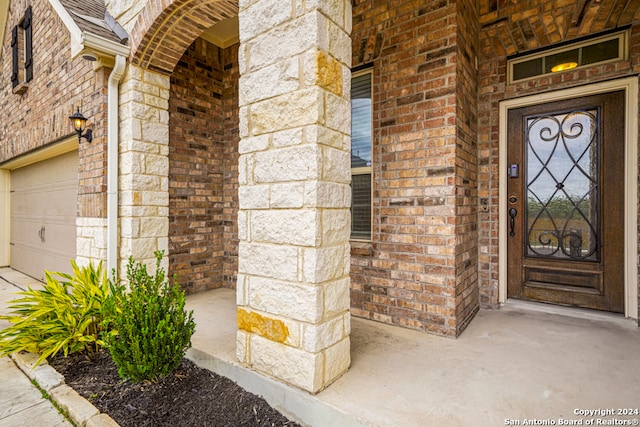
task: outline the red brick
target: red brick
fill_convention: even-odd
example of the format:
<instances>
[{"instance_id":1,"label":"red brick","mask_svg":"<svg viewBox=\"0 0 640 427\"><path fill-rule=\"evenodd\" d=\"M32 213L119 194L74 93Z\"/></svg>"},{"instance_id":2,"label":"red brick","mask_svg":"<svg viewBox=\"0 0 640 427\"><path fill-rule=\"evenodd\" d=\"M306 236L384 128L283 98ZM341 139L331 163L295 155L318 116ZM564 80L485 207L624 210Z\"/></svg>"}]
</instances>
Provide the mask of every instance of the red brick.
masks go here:
<instances>
[{"instance_id":1,"label":"red brick","mask_svg":"<svg viewBox=\"0 0 640 427\"><path fill-rule=\"evenodd\" d=\"M224 50L198 38L181 58L171 75L169 107L170 119L169 172L169 273L177 275L179 283L188 293L225 286L234 288L237 271L237 227L236 222L237 208L236 197L228 195L237 191L237 175L229 173L236 168L238 139L237 110L237 83L238 72L236 46Z\"/></svg>"},{"instance_id":2,"label":"red brick","mask_svg":"<svg viewBox=\"0 0 640 427\"><path fill-rule=\"evenodd\" d=\"M384 40L384 47L376 52L369 40L376 25L370 14L374 1L363 1L354 6L354 28L352 36L354 47L354 66L359 65L362 58L370 58L374 65L374 163L374 208L372 252L367 257L384 257L398 262L387 267L394 270L380 285L389 286L388 295L399 297L398 304L379 320L447 335L457 335L456 327L478 304L471 293L461 304L457 313L448 299L457 293L456 273L475 279L477 242L475 229L467 227L475 217L477 171L476 150L475 64L471 63L475 47L468 34L477 34L477 20L462 11L474 10L475 6L470 2L435 7L436 2L425 3L419 2L412 6L401 2L375 2L378 22L385 15L382 11L385 7L395 12L377 38ZM437 280L442 297L429 300L433 303L448 304L446 309L426 316L424 304L409 301L422 294L427 273L446 276ZM365 265L351 281L365 280L375 273ZM352 252L352 263L360 266L359 255ZM469 280L460 285L465 287L477 285L477 281ZM458 241L445 239L442 234L459 237ZM379 312L367 313L367 318L376 318ZM465 40L465 46L457 45L456 40ZM458 223L455 218L456 214L463 216ZM364 309L375 310L376 306L368 306ZM453 317L446 321L438 316ZM414 15L417 6L422 13ZM465 261L456 267L457 259ZM430 251L438 256L425 256Z\"/></svg>"}]
</instances>

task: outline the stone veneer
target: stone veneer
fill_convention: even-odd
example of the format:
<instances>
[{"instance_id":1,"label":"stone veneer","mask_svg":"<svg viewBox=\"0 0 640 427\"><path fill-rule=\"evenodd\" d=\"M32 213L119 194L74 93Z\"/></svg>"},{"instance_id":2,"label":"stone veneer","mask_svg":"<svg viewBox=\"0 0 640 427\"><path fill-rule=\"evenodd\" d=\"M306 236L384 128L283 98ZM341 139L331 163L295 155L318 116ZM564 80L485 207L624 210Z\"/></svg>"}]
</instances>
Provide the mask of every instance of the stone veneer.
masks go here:
<instances>
[{"instance_id":1,"label":"stone veneer","mask_svg":"<svg viewBox=\"0 0 640 427\"><path fill-rule=\"evenodd\" d=\"M134 260L154 264L154 250L168 250L168 218L169 210L168 173L169 169L168 150L169 135L168 121L169 76L164 75L129 64L120 86L120 158L119 171L120 263L120 271L124 273L128 257L132 256ZM163 268L168 269L167 257L163 261Z\"/></svg>"},{"instance_id":2,"label":"stone veneer","mask_svg":"<svg viewBox=\"0 0 640 427\"><path fill-rule=\"evenodd\" d=\"M101 260L105 260L107 256L107 218L94 218L80 217L76 219L77 232L76 245L76 262L80 265L85 265L92 261Z\"/></svg>"},{"instance_id":3,"label":"stone veneer","mask_svg":"<svg viewBox=\"0 0 640 427\"><path fill-rule=\"evenodd\" d=\"M239 213L239 263L237 292L238 314L237 355L240 361L256 370L312 392L320 391L347 370L350 364L349 266L350 182L350 37L351 8L349 2L324 0L307 2L306 7L298 2L269 0L258 2L240 2L239 99L240 108Z\"/></svg>"}]
</instances>

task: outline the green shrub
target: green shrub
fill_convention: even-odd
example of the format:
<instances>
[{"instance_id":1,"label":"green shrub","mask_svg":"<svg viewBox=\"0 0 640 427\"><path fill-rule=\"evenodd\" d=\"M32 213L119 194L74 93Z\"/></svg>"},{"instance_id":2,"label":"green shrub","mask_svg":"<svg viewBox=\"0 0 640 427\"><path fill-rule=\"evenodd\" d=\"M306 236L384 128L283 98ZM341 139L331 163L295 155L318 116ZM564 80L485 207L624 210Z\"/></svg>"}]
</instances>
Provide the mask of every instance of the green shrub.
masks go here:
<instances>
[{"instance_id":1,"label":"green shrub","mask_svg":"<svg viewBox=\"0 0 640 427\"><path fill-rule=\"evenodd\" d=\"M135 263L130 257L127 268L127 278L129 282L129 291L123 286L116 287L114 300L109 309L114 331L105 337L106 344L117 367L121 378L136 381L155 380L172 372L177 368L186 351L191 345L190 340L195 328L192 312L187 313L184 308L185 304L185 296L175 281L172 285L169 280L165 280L165 271L159 266L164 252L156 252L156 274L152 276L147 273L146 266L141 263Z\"/></svg>"},{"instance_id":2,"label":"green shrub","mask_svg":"<svg viewBox=\"0 0 640 427\"><path fill-rule=\"evenodd\" d=\"M26 351L40 354L37 364L61 351L65 354L84 351L92 352L102 345L101 336L104 318L103 305L114 289L101 262L95 268L92 262L86 267L79 268L75 262L71 261L74 275L45 272L46 282L42 290L34 290L29 287L27 291L16 293L24 297L9 302L10 315L0 317L13 324L0 332L0 357L18 351Z\"/></svg>"}]
</instances>

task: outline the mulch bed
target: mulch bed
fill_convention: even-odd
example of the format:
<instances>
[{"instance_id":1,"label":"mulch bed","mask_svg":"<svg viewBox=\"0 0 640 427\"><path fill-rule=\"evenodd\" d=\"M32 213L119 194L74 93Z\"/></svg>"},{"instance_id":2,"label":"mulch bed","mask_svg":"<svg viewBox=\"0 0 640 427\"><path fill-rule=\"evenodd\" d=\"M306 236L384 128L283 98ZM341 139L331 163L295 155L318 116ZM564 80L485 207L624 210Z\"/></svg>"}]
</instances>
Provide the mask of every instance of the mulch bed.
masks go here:
<instances>
[{"instance_id":1,"label":"mulch bed","mask_svg":"<svg viewBox=\"0 0 640 427\"><path fill-rule=\"evenodd\" d=\"M90 358L84 354L74 354L67 357L58 356L49 361L50 365L63 375L67 384L88 400L102 412L107 414L123 427L162 426L234 426L299 426L268 405L265 400L245 390L230 380L205 369L199 368L189 360L183 359L178 369L173 373L155 383L145 382L139 383L123 382L118 375L117 370L107 350L101 350Z\"/></svg>"}]
</instances>

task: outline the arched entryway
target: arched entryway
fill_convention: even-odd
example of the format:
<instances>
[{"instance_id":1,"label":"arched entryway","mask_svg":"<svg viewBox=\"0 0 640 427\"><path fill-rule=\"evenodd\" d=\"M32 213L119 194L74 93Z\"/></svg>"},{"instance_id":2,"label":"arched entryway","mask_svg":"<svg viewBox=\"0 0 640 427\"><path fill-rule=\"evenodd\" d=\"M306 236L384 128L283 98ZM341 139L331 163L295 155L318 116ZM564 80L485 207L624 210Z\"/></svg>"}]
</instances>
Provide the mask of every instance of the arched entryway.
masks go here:
<instances>
[{"instance_id":1,"label":"arched entryway","mask_svg":"<svg viewBox=\"0 0 640 427\"><path fill-rule=\"evenodd\" d=\"M131 28L132 56L121 86L120 198L121 252L148 260L155 249L169 249L170 271L185 267L188 287L231 285L237 270L238 333L237 354L240 362L254 369L315 393L343 374L350 364L349 267L350 148L349 91L351 53L349 35L351 13L350 2L325 0L295 7L273 2L253 2L240 9L235 1L164 1L148 2ZM240 23L240 47L223 47L200 38L203 32L237 15Z\"/></svg>"}]
</instances>

